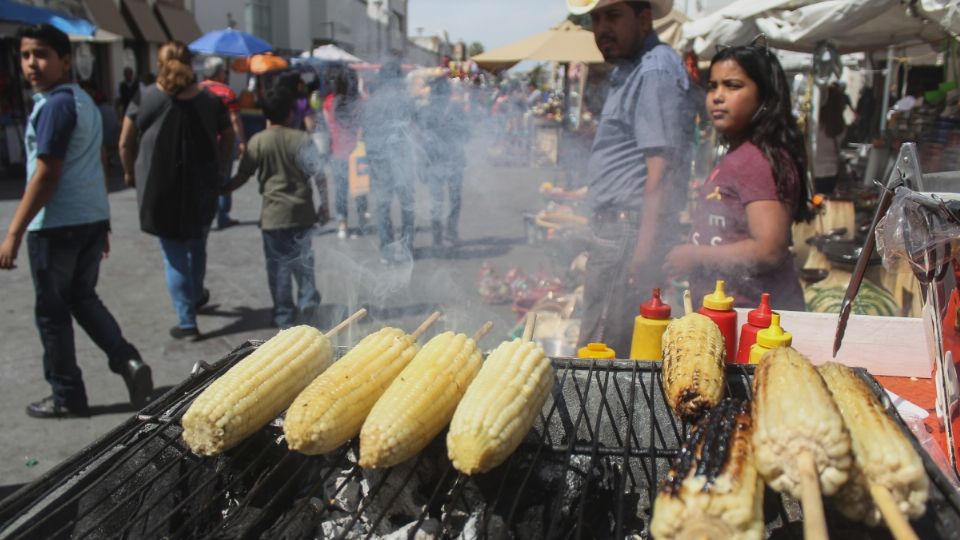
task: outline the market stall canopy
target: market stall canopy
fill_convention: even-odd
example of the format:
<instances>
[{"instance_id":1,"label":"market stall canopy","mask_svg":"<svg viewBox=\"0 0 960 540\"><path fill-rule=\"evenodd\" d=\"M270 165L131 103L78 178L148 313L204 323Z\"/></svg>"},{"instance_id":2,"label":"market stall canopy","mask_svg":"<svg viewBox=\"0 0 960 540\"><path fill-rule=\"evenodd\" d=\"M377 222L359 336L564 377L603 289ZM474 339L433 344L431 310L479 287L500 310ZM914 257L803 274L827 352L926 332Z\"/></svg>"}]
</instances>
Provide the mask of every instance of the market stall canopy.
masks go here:
<instances>
[{"instance_id":1,"label":"market stall canopy","mask_svg":"<svg viewBox=\"0 0 960 540\"><path fill-rule=\"evenodd\" d=\"M812 52L820 41L828 40L834 43L840 53L877 50L893 46L936 42L960 33L960 15L956 0L915 0L905 3L900 0L739 0L711 14L683 25L683 38L699 54L711 54L715 45L741 45L749 42L760 33L766 34L769 44L782 49L806 52Z\"/></svg>"},{"instance_id":2,"label":"market stall canopy","mask_svg":"<svg viewBox=\"0 0 960 540\"><path fill-rule=\"evenodd\" d=\"M565 21L552 29L471 58L477 65L491 72L498 72L509 68L524 60L564 62L575 63L604 63L604 58L595 43L593 33L569 21Z\"/></svg>"},{"instance_id":3,"label":"market stall canopy","mask_svg":"<svg viewBox=\"0 0 960 540\"><path fill-rule=\"evenodd\" d=\"M33 25L42 24L49 24L69 35L89 37L94 37L96 30L96 26L84 19L70 16L54 10L19 3L8 0L0 0L0 20Z\"/></svg>"},{"instance_id":4,"label":"market stall canopy","mask_svg":"<svg viewBox=\"0 0 960 540\"><path fill-rule=\"evenodd\" d=\"M281 57L268 53L255 55L248 58L238 58L231 64L231 68L235 71L240 72L248 72L255 75L260 75L268 72L280 70L289 67L289 62Z\"/></svg>"},{"instance_id":5,"label":"market stall canopy","mask_svg":"<svg viewBox=\"0 0 960 540\"><path fill-rule=\"evenodd\" d=\"M134 39L134 35L127 24L124 20L116 3L112 0L84 0L83 3L92 20L96 25L98 29L98 33L104 30L117 36L121 39Z\"/></svg>"},{"instance_id":6,"label":"market stall canopy","mask_svg":"<svg viewBox=\"0 0 960 540\"><path fill-rule=\"evenodd\" d=\"M184 9L157 3L156 6L157 12L163 25L171 39L185 43L189 43L197 39L203 35L197 23L193 13Z\"/></svg>"},{"instance_id":7,"label":"market stall canopy","mask_svg":"<svg viewBox=\"0 0 960 540\"><path fill-rule=\"evenodd\" d=\"M274 46L263 40L250 34L230 28L210 31L189 44L189 49L195 52L228 56L238 56L245 57L272 51Z\"/></svg>"},{"instance_id":8,"label":"market stall canopy","mask_svg":"<svg viewBox=\"0 0 960 540\"><path fill-rule=\"evenodd\" d=\"M689 18L681 12L676 10L671 10L665 17L658 19L653 22L654 28L658 35L660 40L678 51L682 51L683 35L682 30L684 23L688 22Z\"/></svg>"},{"instance_id":9,"label":"market stall canopy","mask_svg":"<svg viewBox=\"0 0 960 540\"><path fill-rule=\"evenodd\" d=\"M133 23L134 29L138 31L143 41L151 43L163 43L167 41L167 37L153 11L145 0L122 0L122 5L125 9Z\"/></svg>"},{"instance_id":10,"label":"market stall canopy","mask_svg":"<svg viewBox=\"0 0 960 540\"><path fill-rule=\"evenodd\" d=\"M332 44L328 44L317 47L311 51L304 51L300 56L302 58L312 58L323 61L353 63L363 63L363 60Z\"/></svg>"}]
</instances>

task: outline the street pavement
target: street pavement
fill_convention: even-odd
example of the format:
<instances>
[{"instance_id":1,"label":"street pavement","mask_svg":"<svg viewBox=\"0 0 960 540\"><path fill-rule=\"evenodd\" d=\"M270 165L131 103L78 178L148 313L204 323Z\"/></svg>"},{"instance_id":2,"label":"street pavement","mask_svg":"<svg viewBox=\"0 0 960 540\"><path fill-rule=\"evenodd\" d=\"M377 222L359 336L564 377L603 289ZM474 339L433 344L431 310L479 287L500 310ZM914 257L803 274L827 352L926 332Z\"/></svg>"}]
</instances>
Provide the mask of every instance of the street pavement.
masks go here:
<instances>
[{"instance_id":1,"label":"street pavement","mask_svg":"<svg viewBox=\"0 0 960 540\"><path fill-rule=\"evenodd\" d=\"M446 315L432 330L437 332L449 329L471 333L489 318L497 326L480 344L492 348L512 330L517 318L509 305L490 306L481 302L475 284L481 264L487 260L503 274L514 265L532 272L552 269L541 248L527 244L521 212L542 206L537 190L542 181L555 179L551 169L495 167L487 163L485 142L474 141L465 180L461 235L463 242L458 248L431 249L426 185L417 183L417 231L414 262L387 267L379 261L375 233L346 240L338 239L331 224L318 230L314 239L317 285L324 299L318 326L327 328L358 307L369 307L370 316L338 337L337 345L351 345L369 332L388 324L411 330L436 308ZM214 362L249 339L267 339L277 331L270 327L270 300L257 221L261 200L253 180L234 194L232 215L242 223L222 231L211 231L206 286L212 291L211 303L197 321L204 338L194 343L172 340L167 332L176 321L164 280L162 260L157 239L139 231L135 191L119 188L110 193L112 220L111 252L101 267L98 293L119 322L127 339L136 345L152 368L158 395L188 377L196 361ZM0 350L0 497L10 493L16 485L29 482L99 438L133 414L122 379L108 371L105 356L75 324L77 359L83 371L93 415L85 419L41 420L26 417L24 406L50 394L42 373L42 350L33 320L34 299L25 244L20 250L17 269L0 273L2 297L0 325L4 343ZM19 200L9 180L0 190L0 227L7 227ZM400 224L395 202L394 223Z\"/></svg>"}]
</instances>

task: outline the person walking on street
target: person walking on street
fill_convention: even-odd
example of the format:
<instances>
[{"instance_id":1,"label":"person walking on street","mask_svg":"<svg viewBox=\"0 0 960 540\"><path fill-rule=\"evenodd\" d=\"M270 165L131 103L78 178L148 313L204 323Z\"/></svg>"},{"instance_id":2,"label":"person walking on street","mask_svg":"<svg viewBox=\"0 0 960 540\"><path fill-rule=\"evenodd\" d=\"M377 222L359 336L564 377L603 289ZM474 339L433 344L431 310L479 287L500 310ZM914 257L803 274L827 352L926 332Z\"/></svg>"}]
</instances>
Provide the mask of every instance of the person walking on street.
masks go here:
<instances>
[{"instance_id":1,"label":"person walking on street","mask_svg":"<svg viewBox=\"0 0 960 540\"><path fill-rule=\"evenodd\" d=\"M52 395L25 407L29 416L39 418L58 418L89 415L88 402L81 371L77 364L72 321L73 317L108 358L110 370L124 378L132 404L139 409L146 404L153 390L151 370L135 347L124 338L117 322L96 293L100 262L109 252L109 207L105 177L101 161L102 129L100 113L88 94L71 81L71 46L67 35L51 25L22 28L18 33L21 69L34 91L34 106L26 128L27 170L28 183L0 248L0 269L14 269L20 245L25 234L32 278L36 296L35 319L43 347L43 365L45 378L52 387Z\"/></svg>"},{"instance_id":2,"label":"person walking on street","mask_svg":"<svg viewBox=\"0 0 960 540\"><path fill-rule=\"evenodd\" d=\"M360 98L356 74L351 68L337 71L334 83L334 91L325 98L322 106L324 118L330 132L331 150L331 167L333 172L335 188L335 207L338 223L338 238L345 240L348 236L349 163L350 156L356 148L358 137L358 115L360 104ZM356 203L358 218L358 228L361 234L366 226L368 201L366 194L357 196Z\"/></svg>"},{"instance_id":3,"label":"person walking on street","mask_svg":"<svg viewBox=\"0 0 960 540\"><path fill-rule=\"evenodd\" d=\"M317 217L314 209L310 178L303 158L305 153L317 151L309 134L302 130L289 127L294 117L294 95L282 87L268 92L263 101L264 113L267 119L267 129L253 136L240 162L237 173L227 187L227 191L239 188L253 175L257 174L263 200L260 225L269 287L273 301L273 322L279 328L287 328L298 323L314 324L321 298L316 288L314 271L313 232ZM293 299L293 281L297 286L297 303ZM306 160L317 163L318 158Z\"/></svg>"},{"instance_id":4,"label":"person walking on street","mask_svg":"<svg viewBox=\"0 0 960 540\"><path fill-rule=\"evenodd\" d=\"M117 102L119 109L119 114L123 114L130 102L140 89L140 82L135 77L133 69L129 67L125 67L123 71L123 80L118 83Z\"/></svg>"},{"instance_id":5,"label":"person walking on street","mask_svg":"<svg viewBox=\"0 0 960 540\"><path fill-rule=\"evenodd\" d=\"M570 12L591 15L596 44L606 60L615 66L588 164L588 194L592 209L591 225L593 240L589 248L580 343L605 342L624 358L629 351L634 318L641 302L654 287L666 287L660 271L662 257L675 241L677 216L686 198L696 105L691 82L680 58L667 44L661 42L653 28L653 20L666 16L672 8L672 0L633 1L611 0L594 0L585 5L582 0L567 0Z\"/></svg>"},{"instance_id":6,"label":"person walking on street","mask_svg":"<svg viewBox=\"0 0 960 540\"><path fill-rule=\"evenodd\" d=\"M434 246L441 246L444 238L451 244L459 243L459 223L463 178L466 161L465 146L469 133L462 108L451 102L449 80L445 77L439 77L431 82L429 100L419 113L418 118L426 155L425 177L430 191L431 207L431 227ZM449 195L449 209L444 225L443 212L445 192Z\"/></svg>"},{"instance_id":7,"label":"person walking on street","mask_svg":"<svg viewBox=\"0 0 960 540\"><path fill-rule=\"evenodd\" d=\"M391 61L382 66L370 97L363 104L361 122L371 176L371 185L375 201L381 259L386 264L390 264L412 260L415 229L415 219L413 141L414 102L408 91L399 62ZM395 233L389 211L395 194L399 200L401 213L400 243L394 243Z\"/></svg>"},{"instance_id":8,"label":"person walking on street","mask_svg":"<svg viewBox=\"0 0 960 540\"><path fill-rule=\"evenodd\" d=\"M239 115L239 102L236 94L226 83L226 66L223 60L215 55L205 59L204 64L205 80L199 83L200 87L210 92L219 98L228 111L231 125L235 134L237 154L242 154L244 150L244 134L242 124ZM218 230L222 230L238 223L236 219L231 218L230 213L232 206L232 198L230 194L219 194L216 221ZM224 186L229 180L230 170L223 179ZM234 154L231 150L229 157L232 165Z\"/></svg>"},{"instance_id":9,"label":"person walking on street","mask_svg":"<svg viewBox=\"0 0 960 540\"><path fill-rule=\"evenodd\" d=\"M227 175L234 144L234 134L226 109L219 99L195 84L190 52L183 43L174 41L164 44L159 51L160 68L155 84L144 88L130 104L123 122L120 144L125 184L137 188L141 230L158 237L164 260L166 282L179 323L169 330L172 338L197 340L200 336L196 319L197 309L208 303L210 295L203 285L206 271L206 246L209 229L217 210L217 198L221 189L221 179Z\"/></svg>"}]
</instances>

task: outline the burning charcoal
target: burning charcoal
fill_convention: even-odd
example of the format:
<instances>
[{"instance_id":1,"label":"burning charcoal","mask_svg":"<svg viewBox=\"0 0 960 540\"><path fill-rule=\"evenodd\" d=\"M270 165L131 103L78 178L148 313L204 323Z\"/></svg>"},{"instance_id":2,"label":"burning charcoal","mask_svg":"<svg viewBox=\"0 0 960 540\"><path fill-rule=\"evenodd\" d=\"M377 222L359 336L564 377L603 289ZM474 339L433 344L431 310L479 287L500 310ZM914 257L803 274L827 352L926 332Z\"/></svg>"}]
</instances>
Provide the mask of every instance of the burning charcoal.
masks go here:
<instances>
[{"instance_id":1,"label":"burning charcoal","mask_svg":"<svg viewBox=\"0 0 960 540\"><path fill-rule=\"evenodd\" d=\"M346 531L352 519L349 516L333 520L325 520L320 524L321 538L332 538L340 536L344 532Z\"/></svg>"},{"instance_id":2,"label":"burning charcoal","mask_svg":"<svg viewBox=\"0 0 960 540\"><path fill-rule=\"evenodd\" d=\"M410 523L388 534L380 536L375 537L382 540L430 540L442 537L439 530L441 529L439 521L431 518L426 520L417 528L415 522Z\"/></svg>"}]
</instances>

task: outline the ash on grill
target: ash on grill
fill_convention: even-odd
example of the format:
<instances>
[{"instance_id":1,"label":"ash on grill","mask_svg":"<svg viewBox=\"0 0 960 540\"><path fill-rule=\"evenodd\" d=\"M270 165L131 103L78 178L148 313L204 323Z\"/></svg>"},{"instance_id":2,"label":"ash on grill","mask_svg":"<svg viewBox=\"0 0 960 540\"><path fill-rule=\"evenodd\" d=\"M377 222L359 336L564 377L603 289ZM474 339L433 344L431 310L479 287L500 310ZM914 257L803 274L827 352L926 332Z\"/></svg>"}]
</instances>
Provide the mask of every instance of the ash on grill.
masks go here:
<instances>
[{"instance_id":1,"label":"ash on grill","mask_svg":"<svg viewBox=\"0 0 960 540\"><path fill-rule=\"evenodd\" d=\"M213 366L207 366L144 411L80 453L0 503L0 538L312 538L647 538L652 503L687 430L669 411L660 386L658 364L554 359L558 384L524 443L505 464L485 474L469 477L457 473L447 458L443 435L408 463L386 470L364 470L358 466L356 440L328 455L307 457L287 450L278 420L224 455L202 459L189 452L181 439L180 417L198 393L216 377L256 347L248 343ZM913 523L920 537L949 537L960 528L960 498L923 453L932 484L927 514ZM766 528L773 538L801 537L799 505L768 490L765 495ZM869 529L828 511L830 531L842 538L889 538L885 528ZM728 372L728 395L748 398L752 369L737 365ZM866 378L875 392L881 390L872 379Z\"/></svg>"}]
</instances>

